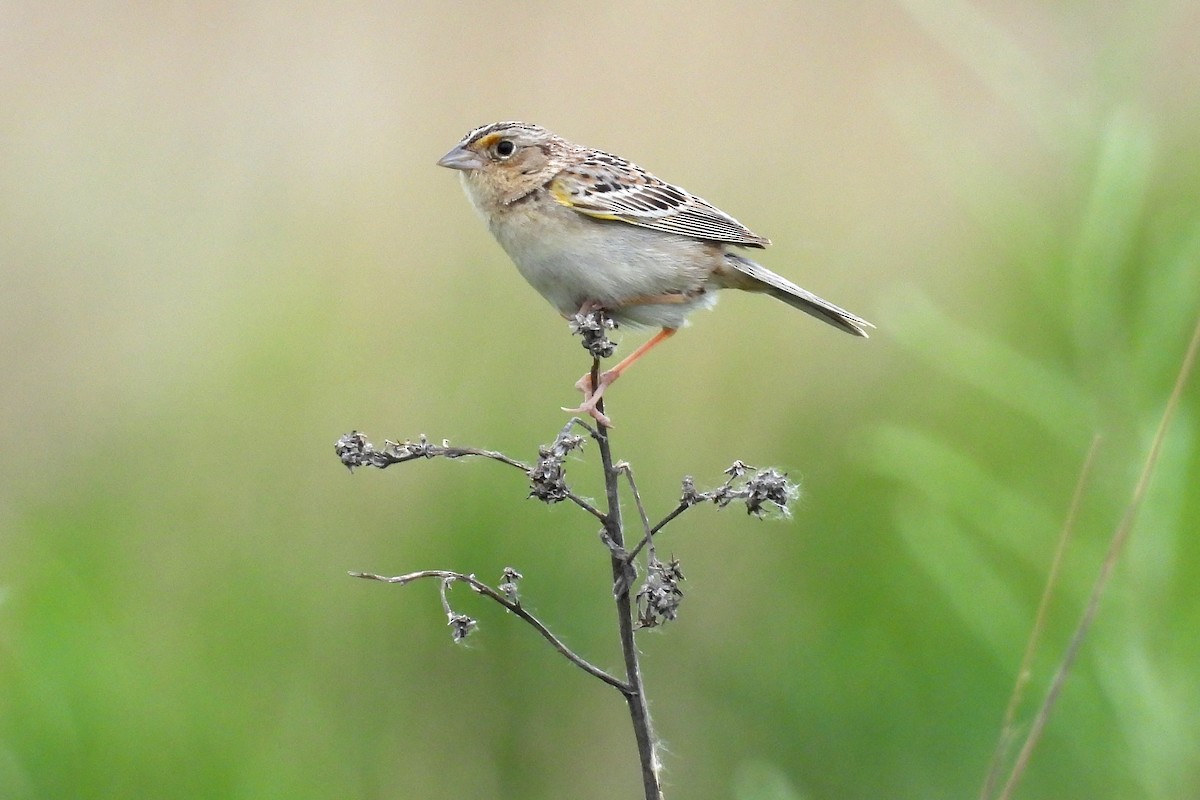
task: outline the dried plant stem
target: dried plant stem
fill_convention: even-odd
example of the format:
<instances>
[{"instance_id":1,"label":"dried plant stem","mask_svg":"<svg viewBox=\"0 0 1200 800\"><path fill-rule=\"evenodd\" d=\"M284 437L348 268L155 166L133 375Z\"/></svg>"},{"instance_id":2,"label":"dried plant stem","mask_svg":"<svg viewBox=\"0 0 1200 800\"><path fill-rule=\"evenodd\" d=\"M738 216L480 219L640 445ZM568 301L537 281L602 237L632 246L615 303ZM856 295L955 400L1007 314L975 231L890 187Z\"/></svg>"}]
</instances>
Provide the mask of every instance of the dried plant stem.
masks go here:
<instances>
[{"instance_id":1,"label":"dried plant stem","mask_svg":"<svg viewBox=\"0 0 1200 800\"><path fill-rule=\"evenodd\" d=\"M691 476L683 477L679 503L663 520L652 526L631 468L626 462L614 462L609 428L601 396L595 406L596 427L577 417L565 423L552 442L539 447L536 462L531 466L497 451L439 443L422 434L415 440L387 441L378 449L358 430L340 437L333 447L341 463L351 471L362 468L382 469L415 460L476 458L494 461L522 471L530 484L529 496L550 506L568 499L601 523L600 538L608 551L624 671L624 678L606 672L575 653L520 604L518 584L522 577L518 570L506 566L495 589L470 574L446 570L425 570L392 577L362 572L350 572L355 577L402 585L424 579L439 580L440 598L454 641L461 642L477 628L477 620L453 609L449 593L455 583L465 583L477 593L496 602L532 627L567 660L620 692L629 708L646 800L662 800L656 737L653 732L635 638L636 629L656 627L676 618L684 594L679 585L685 578L675 557L664 563L656 558L654 536L687 509L705 502L720 508L743 503L748 514L760 519L773 513L788 514L788 505L797 495L800 487L774 468L759 469L737 459L724 472L726 480L711 490L698 491ZM583 447L589 437L597 443L605 485L605 502L594 504L575 493L567 481L568 456ZM591 386L600 387L600 360L611 356L614 347L604 334L614 326L598 312L578 315L572 324L592 356ZM629 553L620 500L622 474L634 499L640 523L633 554ZM634 561L644 548L647 552L645 580L635 593L633 585L638 576Z\"/></svg>"},{"instance_id":2,"label":"dried plant stem","mask_svg":"<svg viewBox=\"0 0 1200 800\"><path fill-rule=\"evenodd\" d=\"M495 601L531 626L561 654L582 670L612 686L626 695L631 691L630 686L584 659L569 648L535 616L529 612L518 602L510 599L472 575L445 570L424 570L397 576L383 576L372 573L356 572L348 573L353 577L403 585L417 580L438 578L444 581L459 581L467 584L478 593Z\"/></svg>"},{"instance_id":3,"label":"dried plant stem","mask_svg":"<svg viewBox=\"0 0 1200 800\"><path fill-rule=\"evenodd\" d=\"M1198 320L1171 393L1129 502L1115 530L1108 550L1092 589L1088 602L1040 707L1006 784L1000 794L998 800L1010 800L1044 731L1048 719L1098 610L1099 603L1131 532L1139 510L1144 499L1169 427L1195 363L1200 344L1200 318Z\"/></svg>"},{"instance_id":4,"label":"dried plant stem","mask_svg":"<svg viewBox=\"0 0 1200 800\"><path fill-rule=\"evenodd\" d=\"M631 582L627 576L630 565L624 546L624 531L618 491L619 477L622 470L613 461L608 427L598 425L596 434L606 487L607 511L604 520L606 536L612 547L611 560L620 641L625 665L627 687L624 693L629 709L637 746L646 800L661 800L662 796L659 783L659 761L655 750L656 742L652 729L635 639L633 607L631 596ZM593 363L592 372L593 386L598 386L599 362L597 357ZM604 411L602 399L597 407L602 415Z\"/></svg>"},{"instance_id":5,"label":"dried plant stem","mask_svg":"<svg viewBox=\"0 0 1200 800\"><path fill-rule=\"evenodd\" d=\"M649 529L639 543L629 554L627 559L629 563L633 562L645 547L652 546L653 537L666 525L675 519L679 515L693 506L693 503L682 502L658 523Z\"/></svg>"},{"instance_id":6,"label":"dried plant stem","mask_svg":"<svg viewBox=\"0 0 1200 800\"><path fill-rule=\"evenodd\" d=\"M375 449L362 435L355 432L344 437L337 443L343 464L352 469L369 466L381 469L419 459L447 458L451 460L474 457L492 460L520 470L528 476L531 472L530 466L499 451L470 447L452 446L447 442L437 444L427 441L423 435L416 441L394 442L388 441L382 449ZM567 499L602 522L604 515L590 503L564 485L562 499ZM577 425L594 434L593 428L577 418L573 418L563 427L560 437L566 434Z\"/></svg>"},{"instance_id":7,"label":"dried plant stem","mask_svg":"<svg viewBox=\"0 0 1200 800\"><path fill-rule=\"evenodd\" d=\"M637 554L643 547L648 545L650 559L654 560L655 552L652 538L653 531L639 491L634 478L632 468L627 462L622 461L616 465L616 469L626 476L639 514L643 532L643 537L636 548L636 552L628 554L625 560L627 564L632 564Z\"/></svg>"},{"instance_id":8,"label":"dried plant stem","mask_svg":"<svg viewBox=\"0 0 1200 800\"><path fill-rule=\"evenodd\" d=\"M1013 738L1015 717L1031 675L1032 661L1041 640L1050 599L1057 584L1066 547L1074 531L1085 489L1089 481L1100 440L1098 435L1093 437L1074 489L1067 516L1063 525L1026 647L1018 671L1016 681L1003 717L1000 736L993 754L979 800L988 800L992 795L1009 746Z\"/></svg>"}]
</instances>

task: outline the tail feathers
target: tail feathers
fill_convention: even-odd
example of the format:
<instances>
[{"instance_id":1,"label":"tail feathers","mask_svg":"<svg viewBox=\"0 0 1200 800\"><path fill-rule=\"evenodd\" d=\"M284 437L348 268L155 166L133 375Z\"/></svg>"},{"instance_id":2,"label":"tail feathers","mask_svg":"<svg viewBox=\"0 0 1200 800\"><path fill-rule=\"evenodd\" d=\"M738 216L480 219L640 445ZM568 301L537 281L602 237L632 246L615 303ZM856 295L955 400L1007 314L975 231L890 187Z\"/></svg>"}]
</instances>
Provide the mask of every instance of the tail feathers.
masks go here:
<instances>
[{"instance_id":1,"label":"tail feathers","mask_svg":"<svg viewBox=\"0 0 1200 800\"><path fill-rule=\"evenodd\" d=\"M726 253L726 262L736 269L738 276L729 276L729 287L766 293L849 334L862 337L868 337L867 329L875 326L854 314L843 309L796 285L747 258L734 253Z\"/></svg>"},{"instance_id":2,"label":"tail feathers","mask_svg":"<svg viewBox=\"0 0 1200 800\"><path fill-rule=\"evenodd\" d=\"M795 285L790 285L787 289L775 287L768 290L769 294L795 308L819 319L849 334L866 338L869 336L867 328L875 328L873 324Z\"/></svg>"}]
</instances>

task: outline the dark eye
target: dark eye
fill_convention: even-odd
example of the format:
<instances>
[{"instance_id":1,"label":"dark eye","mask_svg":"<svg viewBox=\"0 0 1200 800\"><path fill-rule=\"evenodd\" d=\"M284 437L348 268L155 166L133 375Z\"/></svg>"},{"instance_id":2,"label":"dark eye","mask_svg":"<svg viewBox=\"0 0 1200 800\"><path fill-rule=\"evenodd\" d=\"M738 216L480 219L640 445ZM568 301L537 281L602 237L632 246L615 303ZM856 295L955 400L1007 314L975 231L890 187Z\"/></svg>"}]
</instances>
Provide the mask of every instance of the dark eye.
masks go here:
<instances>
[{"instance_id":1,"label":"dark eye","mask_svg":"<svg viewBox=\"0 0 1200 800\"><path fill-rule=\"evenodd\" d=\"M513 155L516 149L514 142L508 139L502 139L496 144L494 149L497 156L501 158L507 158Z\"/></svg>"}]
</instances>

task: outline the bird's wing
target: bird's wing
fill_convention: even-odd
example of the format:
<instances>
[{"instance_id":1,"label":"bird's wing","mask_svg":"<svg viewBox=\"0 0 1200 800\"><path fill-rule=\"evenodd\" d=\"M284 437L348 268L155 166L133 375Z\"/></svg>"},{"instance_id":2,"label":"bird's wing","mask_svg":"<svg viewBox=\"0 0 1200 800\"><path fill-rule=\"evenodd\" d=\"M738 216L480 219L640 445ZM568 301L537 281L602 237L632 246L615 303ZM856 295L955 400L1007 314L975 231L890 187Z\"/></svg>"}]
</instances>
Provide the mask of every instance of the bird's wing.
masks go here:
<instances>
[{"instance_id":1,"label":"bird's wing","mask_svg":"<svg viewBox=\"0 0 1200 800\"><path fill-rule=\"evenodd\" d=\"M704 200L660 179L620 157L595 151L556 174L547 187L556 201L574 210L597 219L612 220L697 239L761 248L770 244L769 240L755 234L735 219Z\"/></svg>"}]
</instances>

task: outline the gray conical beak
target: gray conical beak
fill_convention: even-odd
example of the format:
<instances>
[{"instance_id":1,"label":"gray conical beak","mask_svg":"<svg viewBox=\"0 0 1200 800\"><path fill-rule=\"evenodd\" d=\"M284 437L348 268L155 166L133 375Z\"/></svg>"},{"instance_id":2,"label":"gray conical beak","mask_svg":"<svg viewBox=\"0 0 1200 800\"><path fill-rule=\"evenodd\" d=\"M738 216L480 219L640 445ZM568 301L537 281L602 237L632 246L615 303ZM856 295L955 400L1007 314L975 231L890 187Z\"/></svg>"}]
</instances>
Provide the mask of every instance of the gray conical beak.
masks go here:
<instances>
[{"instance_id":1,"label":"gray conical beak","mask_svg":"<svg viewBox=\"0 0 1200 800\"><path fill-rule=\"evenodd\" d=\"M459 145L443 156L437 163L440 166L458 170L468 171L482 168L485 164L484 159L478 154Z\"/></svg>"}]
</instances>

